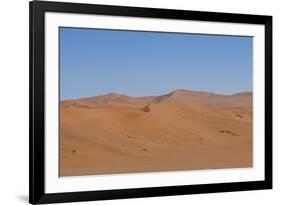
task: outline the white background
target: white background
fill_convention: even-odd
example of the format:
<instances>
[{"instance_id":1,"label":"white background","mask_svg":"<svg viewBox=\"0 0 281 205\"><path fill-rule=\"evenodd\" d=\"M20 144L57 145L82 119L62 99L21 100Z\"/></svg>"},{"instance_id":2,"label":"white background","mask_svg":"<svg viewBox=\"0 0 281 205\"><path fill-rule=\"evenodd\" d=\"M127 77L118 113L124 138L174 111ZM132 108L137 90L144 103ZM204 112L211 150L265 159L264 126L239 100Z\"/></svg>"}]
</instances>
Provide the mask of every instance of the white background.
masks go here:
<instances>
[{"instance_id":1,"label":"white background","mask_svg":"<svg viewBox=\"0 0 281 205\"><path fill-rule=\"evenodd\" d=\"M260 25L254 25L204 22L158 19L108 16L52 13L45 14L45 86L45 139L45 181L46 179L45 190L47 193L98 190L130 188L145 187L167 186L191 184L213 183L264 180L264 26ZM253 131L254 136L253 151L253 168L233 169L217 169L209 170L178 172L142 173L102 176L62 177L58 178L59 162L58 157L59 153L58 134L58 81L54 80L58 78L58 32L59 26L117 29L155 31L177 32L192 33L206 33L213 34L244 35L253 36L253 66L254 113L255 113L253 120L254 124Z\"/></svg>"},{"instance_id":2,"label":"white background","mask_svg":"<svg viewBox=\"0 0 281 205\"><path fill-rule=\"evenodd\" d=\"M26 204L28 199L28 47L29 43L28 34L28 1L24 0L17 0L9 1L7 0L0 3L0 21L1 25L0 36L0 135L1 142L0 145L0 204ZM193 10L203 10L223 12L262 14L273 15L274 19L273 51L274 83L274 174L274 190L226 193L165 197L108 201L81 203L80 204L114 205L145 204L215 204L217 205L246 203L257 204L277 204L281 199L280 158L281 154L280 139L281 131L279 125L281 117L281 92L278 93L277 87L281 87L281 72L281 62L280 58L281 52L280 42L281 30L281 5L279 5L277 0L256 1L244 0L175 0L157 0L145 1L137 0L133 1L127 0L83 0L83 2L105 4L167 8Z\"/></svg>"}]
</instances>

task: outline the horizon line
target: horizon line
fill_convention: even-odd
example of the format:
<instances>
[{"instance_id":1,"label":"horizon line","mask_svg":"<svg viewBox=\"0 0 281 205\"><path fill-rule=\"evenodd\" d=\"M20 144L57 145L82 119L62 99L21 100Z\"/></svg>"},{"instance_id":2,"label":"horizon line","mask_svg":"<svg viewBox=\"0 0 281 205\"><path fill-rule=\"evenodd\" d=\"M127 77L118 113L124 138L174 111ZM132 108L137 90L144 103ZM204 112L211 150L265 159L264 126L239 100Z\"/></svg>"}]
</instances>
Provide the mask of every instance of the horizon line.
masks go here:
<instances>
[{"instance_id":1,"label":"horizon line","mask_svg":"<svg viewBox=\"0 0 281 205\"><path fill-rule=\"evenodd\" d=\"M59 101L77 100L83 99L96 97L101 96L118 95L125 96L133 98L153 97L157 97L166 95L171 94L177 91L186 91L200 93L206 93L223 96L229 96L246 93L253 93L253 91L244 91L234 92L230 94L225 94L214 92L199 90L194 90L184 89L178 88L180 89L175 89L169 92L163 94L155 95L151 95L135 96L126 94L119 92L109 92L102 94L87 96L82 96L74 98L71 98L61 99L60 95L59 97Z\"/></svg>"}]
</instances>

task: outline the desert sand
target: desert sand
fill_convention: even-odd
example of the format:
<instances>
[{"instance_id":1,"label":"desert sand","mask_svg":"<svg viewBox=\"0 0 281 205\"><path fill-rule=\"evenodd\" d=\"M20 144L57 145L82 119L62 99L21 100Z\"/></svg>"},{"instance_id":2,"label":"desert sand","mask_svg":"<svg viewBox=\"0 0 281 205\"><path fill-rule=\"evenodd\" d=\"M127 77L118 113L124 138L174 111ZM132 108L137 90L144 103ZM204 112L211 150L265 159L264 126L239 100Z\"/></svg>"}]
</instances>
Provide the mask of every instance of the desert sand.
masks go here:
<instances>
[{"instance_id":1,"label":"desert sand","mask_svg":"<svg viewBox=\"0 0 281 205\"><path fill-rule=\"evenodd\" d=\"M248 92L229 95L221 95L213 93L201 92L180 89L162 96L132 97L116 93L73 100L60 101L60 176L90 175L147 172L232 168L252 167L253 163L252 136L252 93Z\"/></svg>"}]
</instances>

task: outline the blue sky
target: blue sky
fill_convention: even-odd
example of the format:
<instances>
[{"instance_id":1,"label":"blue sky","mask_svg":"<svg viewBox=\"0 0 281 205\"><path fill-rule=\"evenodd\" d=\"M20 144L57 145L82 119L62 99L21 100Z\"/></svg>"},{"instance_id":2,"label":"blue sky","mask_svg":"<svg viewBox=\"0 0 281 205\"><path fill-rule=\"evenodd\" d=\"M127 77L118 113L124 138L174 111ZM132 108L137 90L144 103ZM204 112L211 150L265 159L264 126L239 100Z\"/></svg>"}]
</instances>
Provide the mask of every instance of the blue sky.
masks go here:
<instances>
[{"instance_id":1,"label":"blue sky","mask_svg":"<svg viewBox=\"0 0 281 205\"><path fill-rule=\"evenodd\" d=\"M252 37L227 36L213 35L185 34L150 32L119 31L75 28L60 28L60 96L62 100L67 99L71 99L89 96L93 96L115 92L133 96L144 96L165 94L179 88L192 90L213 92L223 94L230 94L238 92L252 91L252 50L253 44Z\"/></svg>"}]
</instances>

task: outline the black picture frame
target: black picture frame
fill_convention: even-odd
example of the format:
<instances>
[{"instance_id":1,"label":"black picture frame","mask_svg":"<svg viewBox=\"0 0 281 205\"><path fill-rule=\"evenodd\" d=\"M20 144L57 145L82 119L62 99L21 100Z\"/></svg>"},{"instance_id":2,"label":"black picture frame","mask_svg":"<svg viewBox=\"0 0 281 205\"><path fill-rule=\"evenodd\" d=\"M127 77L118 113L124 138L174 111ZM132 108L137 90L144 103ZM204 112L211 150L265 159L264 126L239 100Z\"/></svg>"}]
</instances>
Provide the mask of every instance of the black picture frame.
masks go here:
<instances>
[{"instance_id":1,"label":"black picture frame","mask_svg":"<svg viewBox=\"0 0 281 205\"><path fill-rule=\"evenodd\" d=\"M52 2L40 1L32 1L29 6L30 16L30 28L29 32L30 52L29 58L30 64L30 91L30 114L30 126L29 130L30 134L29 151L29 203L34 204L86 201L97 200L116 199L160 196L223 192L253 190L268 189L272 188L272 16L239 14L192 11L163 9L100 5L73 3ZM44 17L45 12L53 12L106 15L121 16L144 17L170 19L195 20L215 22L213 21L232 23L259 24L265 26L265 134L265 180L261 181L252 181L227 183L205 184L143 188L123 189L100 191L85 191L66 193L45 193L45 167L44 163L45 155L44 137L45 129L44 123L45 115L45 95L44 66L45 62L44 53L44 24L45 26Z\"/></svg>"}]
</instances>

